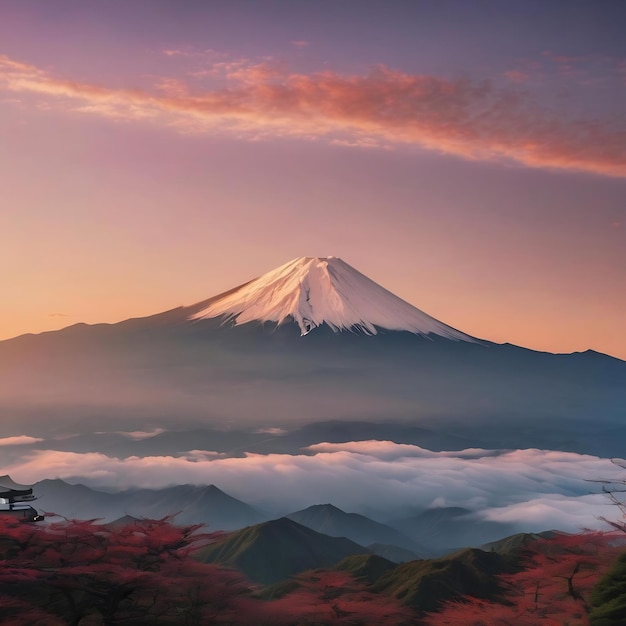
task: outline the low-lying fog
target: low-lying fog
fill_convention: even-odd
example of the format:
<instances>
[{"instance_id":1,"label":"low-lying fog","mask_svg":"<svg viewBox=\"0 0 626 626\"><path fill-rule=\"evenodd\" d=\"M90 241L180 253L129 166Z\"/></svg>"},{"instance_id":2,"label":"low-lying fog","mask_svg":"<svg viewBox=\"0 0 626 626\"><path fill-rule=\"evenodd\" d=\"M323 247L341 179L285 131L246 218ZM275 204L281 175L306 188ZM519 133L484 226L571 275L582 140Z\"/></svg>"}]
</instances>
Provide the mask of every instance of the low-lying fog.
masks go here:
<instances>
[{"instance_id":1,"label":"low-lying fog","mask_svg":"<svg viewBox=\"0 0 626 626\"><path fill-rule=\"evenodd\" d=\"M376 440L312 444L296 454L260 453L247 452L238 457L226 456L223 452L201 449L191 449L173 454L122 457L93 451L81 452L54 449L54 441L38 442L26 436L0 439L0 455L11 461L2 469L17 481L29 484L47 478L57 478L101 488L161 487L179 484L214 484L234 497L267 510L288 512L319 503L332 503L347 511L364 513L382 520L409 514L428 507L459 506L471 509L479 519L514 523L520 531L535 531L553 528L569 531L604 526L599 517L617 518L619 512L610 502L597 480L608 479L617 480L626 477L626 470L609 459L575 453L533 449L513 450L489 450L473 448L457 451L432 451L415 445ZM159 436L159 431L147 430L118 434L135 442Z\"/></svg>"}]
</instances>

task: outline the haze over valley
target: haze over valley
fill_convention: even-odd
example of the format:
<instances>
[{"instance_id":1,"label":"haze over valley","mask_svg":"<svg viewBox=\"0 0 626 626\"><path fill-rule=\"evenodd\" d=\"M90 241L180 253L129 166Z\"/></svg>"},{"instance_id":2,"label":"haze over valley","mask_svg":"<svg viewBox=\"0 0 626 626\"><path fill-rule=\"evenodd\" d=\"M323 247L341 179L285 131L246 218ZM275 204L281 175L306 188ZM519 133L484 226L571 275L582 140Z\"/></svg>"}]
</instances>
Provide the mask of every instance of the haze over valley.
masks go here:
<instances>
[{"instance_id":1,"label":"haze over valley","mask_svg":"<svg viewBox=\"0 0 626 626\"><path fill-rule=\"evenodd\" d=\"M3 383L5 413L15 409L20 423L3 422L6 471L30 483L53 478L110 490L213 484L272 516L325 503L383 520L407 518L435 509L462 508L469 524L485 525L479 544L502 537L501 523L514 533L599 527L611 504L588 480L619 478L622 470L609 460L622 451L626 434L622 419L626 400L626 362L593 352L555 355L485 341L451 328L392 295L338 258L306 258L295 260L237 288L194 305L112 325L78 326L0 343L0 358L13 365ZM141 515L141 506L86 507L79 499L63 514L114 519L124 514ZM216 523L209 518L190 519L186 504L173 505L162 514L179 512L185 520ZM44 416L50 421L29 432L19 429ZM443 550L461 546L449 537Z\"/></svg>"}]
</instances>

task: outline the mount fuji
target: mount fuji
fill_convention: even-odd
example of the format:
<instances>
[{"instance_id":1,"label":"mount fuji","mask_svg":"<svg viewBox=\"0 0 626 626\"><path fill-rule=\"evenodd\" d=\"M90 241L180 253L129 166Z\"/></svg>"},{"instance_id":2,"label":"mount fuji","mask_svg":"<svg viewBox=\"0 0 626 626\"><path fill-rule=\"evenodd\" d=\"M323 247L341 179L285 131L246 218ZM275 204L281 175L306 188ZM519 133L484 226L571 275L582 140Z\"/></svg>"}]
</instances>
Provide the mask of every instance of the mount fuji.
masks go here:
<instances>
[{"instance_id":1,"label":"mount fuji","mask_svg":"<svg viewBox=\"0 0 626 626\"><path fill-rule=\"evenodd\" d=\"M304 257L296 259L233 290L192 307L201 309L191 315L190 319L202 319L220 317L237 325L252 322L274 322L279 325L291 321L297 323L303 335L324 324L336 332L345 330L360 331L369 335L376 335L379 329L390 331L405 331L423 336L431 335L456 340L474 341L471 337L446 325L399 298L362 274L339 258L330 256L326 258Z\"/></svg>"},{"instance_id":2,"label":"mount fuji","mask_svg":"<svg viewBox=\"0 0 626 626\"><path fill-rule=\"evenodd\" d=\"M416 443L428 439L431 448L459 447L508 448L537 447L607 455L622 455L626 437L626 362L593 351L557 355L477 339L434 318L384 289L337 257L302 257L222 294L191 305L114 324L79 324L57 331L17 337L0 343L0 436L19 435L30 421L50 433L146 430L146 424L170 431L183 428L211 428L223 433L227 430L256 434L259 450L293 450L314 443L303 434L318 431L318 441L355 439L355 431L376 432L376 437Z\"/></svg>"}]
</instances>

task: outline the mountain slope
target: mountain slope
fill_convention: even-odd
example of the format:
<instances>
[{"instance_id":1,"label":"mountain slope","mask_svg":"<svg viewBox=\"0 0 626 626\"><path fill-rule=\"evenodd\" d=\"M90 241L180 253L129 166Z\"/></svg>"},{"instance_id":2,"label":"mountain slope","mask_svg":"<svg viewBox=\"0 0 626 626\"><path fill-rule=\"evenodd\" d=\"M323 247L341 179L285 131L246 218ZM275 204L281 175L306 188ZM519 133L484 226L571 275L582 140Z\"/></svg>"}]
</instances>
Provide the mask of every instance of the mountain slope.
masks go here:
<instances>
[{"instance_id":1,"label":"mountain slope","mask_svg":"<svg viewBox=\"0 0 626 626\"><path fill-rule=\"evenodd\" d=\"M172 430L199 424L261 427L333 420L415 422L437 439L438 434L452 435L465 447L534 447L619 456L626 441L626 363L597 354L551 355L514 347L428 339L406 332L391 332L368 337L351 333L335 333L322 327L302 338L296 324L274 328L253 324L224 328L214 320L168 322L161 325L135 320L115 325L73 327L53 333L0 343L0 408L7 417L0 424L0 435L23 434L30 423L39 436L61 432L144 429L146 422Z\"/></svg>"},{"instance_id":2,"label":"mountain slope","mask_svg":"<svg viewBox=\"0 0 626 626\"><path fill-rule=\"evenodd\" d=\"M566 534L560 531L552 530L535 533L519 533L503 538L499 540L490 542L480 546L481 550L504 554L512 552L520 552L536 541L550 539Z\"/></svg>"},{"instance_id":3,"label":"mountain slope","mask_svg":"<svg viewBox=\"0 0 626 626\"><path fill-rule=\"evenodd\" d=\"M241 528L252 523L256 523L266 518L263 514L247 504L225 493L214 485L203 486L187 485L181 485L159 490L151 490L145 489L123 492L129 501L128 510L133 511L142 511L143 517L153 517L157 518L166 514L176 514L176 521L180 523L202 523L207 524L210 530L231 530Z\"/></svg>"},{"instance_id":4,"label":"mountain slope","mask_svg":"<svg viewBox=\"0 0 626 626\"><path fill-rule=\"evenodd\" d=\"M420 551L423 555L426 551L418 546L415 542L393 528L374 521L362 515L351 513L347 513L329 503L324 505L314 505L303 510L292 513L286 516L290 519L319 532L330 536L341 537L346 537L359 544L365 546L376 543L389 544L415 551Z\"/></svg>"},{"instance_id":5,"label":"mountain slope","mask_svg":"<svg viewBox=\"0 0 626 626\"><path fill-rule=\"evenodd\" d=\"M354 577L368 583L368 591L391 596L416 610L418 614L435 611L446 601L454 600L463 601L470 597L488 599L496 599L506 590L501 587L500 574L512 573L520 569L519 555L502 555L474 549L468 549L440 559L417 560L397 565L375 555L352 555L333 565L331 569L349 572ZM295 591L302 585L297 578L264 588L260 595L266 599L278 598Z\"/></svg>"},{"instance_id":6,"label":"mountain slope","mask_svg":"<svg viewBox=\"0 0 626 626\"><path fill-rule=\"evenodd\" d=\"M74 485L57 479L40 481L34 488L38 498L38 507L43 510L56 513L69 518L80 518L87 519L100 518L104 521L112 521L125 516L159 519L167 515L176 515L175 521L182 524L191 523L207 524L209 530L231 530L240 528L264 520L266 516L249 505L228 495L213 485L205 486L183 485L162 489L141 489L110 493L95 490L80 484Z\"/></svg>"},{"instance_id":7,"label":"mountain slope","mask_svg":"<svg viewBox=\"0 0 626 626\"><path fill-rule=\"evenodd\" d=\"M365 546L375 554L383 558L388 561L398 564L420 559L420 556L412 551L389 544L374 543Z\"/></svg>"},{"instance_id":8,"label":"mountain slope","mask_svg":"<svg viewBox=\"0 0 626 626\"><path fill-rule=\"evenodd\" d=\"M244 324L252 321L282 323L295 320L304 336L324 323L335 331L346 330L359 330L367 334L376 334L379 329L406 331L421 335L433 334L455 340L474 341L471 337L440 322L399 298L362 274L339 258L330 256L325 258L313 257L297 258L239 287L192 307L191 319L198 319L222 317L237 324Z\"/></svg>"},{"instance_id":9,"label":"mountain slope","mask_svg":"<svg viewBox=\"0 0 626 626\"><path fill-rule=\"evenodd\" d=\"M514 571L516 564L515 557L509 557L476 549L468 549L458 553L438 559L414 561L402 564L380 576L373 586L374 591L390 594L422 612L435 611L443 601L454 599L461 599L466 596L481 598L494 598L502 592L496 577L501 574Z\"/></svg>"},{"instance_id":10,"label":"mountain slope","mask_svg":"<svg viewBox=\"0 0 626 626\"><path fill-rule=\"evenodd\" d=\"M375 582L385 573L395 569L397 564L376 554L371 555L365 554L346 557L332 567L332 569L349 572L354 578L366 580L370 585Z\"/></svg>"},{"instance_id":11,"label":"mountain slope","mask_svg":"<svg viewBox=\"0 0 626 626\"><path fill-rule=\"evenodd\" d=\"M311 290L309 304L322 315L311 320L320 324L305 334L291 313L276 309L273 297L284 304L300 303L301 282L283 277L256 290L252 284L194 305L116 324L77 325L55 332L20 337L0 342L0 437L28 433L30 428L40 437L110 430L144 430L147 423L172 431L204 425L246 428L287 427L331 420L388 422L390 434L379 428L376 438L403 441L395 436L393 422L418 425L428 440L458 447L509 448L535 447L620 457L626 442L626 362L593 352L557 355L481 341L451 340L440 327L405 324L404 309L385 289L371 287L365 278L335 285L330 279L337 260L308 259L289 272L326 263L329 289ZM255 438L247 437L238 448L253 443ZM161 440L145 443L144 450ZM377 318L379 304L385 315ZM71 439L58 444L71 447ZM303 309L294 312L304 320ZM348 276L359 274L350 267Z\"/></svg>"},{"instance_id":12,"label":"mountain slope","mask_svg":"<svg viewBox=\"0 0 626 626\"><path fill-rule=\"evenodd\" d=\"M316 532L286 518L281 518L238 531L199 551L198 558L204 562L210 562L238 569L255 582L266 584L275 583L308 569L329 567L347 556L368 553L367 549L345 538L330 537Z\"/></svg>"}]
</instances>

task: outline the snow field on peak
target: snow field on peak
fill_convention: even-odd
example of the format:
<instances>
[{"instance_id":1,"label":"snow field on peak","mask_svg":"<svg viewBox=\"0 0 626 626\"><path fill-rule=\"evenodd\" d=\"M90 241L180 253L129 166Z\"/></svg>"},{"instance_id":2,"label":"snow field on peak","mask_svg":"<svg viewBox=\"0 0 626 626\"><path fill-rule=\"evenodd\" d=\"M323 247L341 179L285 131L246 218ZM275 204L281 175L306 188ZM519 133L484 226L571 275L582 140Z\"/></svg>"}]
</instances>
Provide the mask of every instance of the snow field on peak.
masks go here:
<instances>
[{"instance_id":1,"label":"snow field on peak","mask_svg":"<svg viewBox=\"0 0 626 626\"><path fill-rule=\"evenodd\" d=\"M280 324L293 319L300 328L302 335L325 323L336 332L344 330L358 330L374 336L381 329L410 332L422 335L432 334L455 340L473 341L473 338L438 321L385 289L337 257L302 257L291 261L237 288L209 300L200 311L196 310L190 319L200 319L224 316L238 325L254 321L270 321Z\"/></svg>"}]
</instances>

